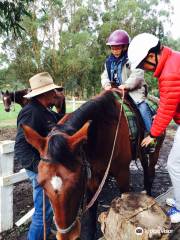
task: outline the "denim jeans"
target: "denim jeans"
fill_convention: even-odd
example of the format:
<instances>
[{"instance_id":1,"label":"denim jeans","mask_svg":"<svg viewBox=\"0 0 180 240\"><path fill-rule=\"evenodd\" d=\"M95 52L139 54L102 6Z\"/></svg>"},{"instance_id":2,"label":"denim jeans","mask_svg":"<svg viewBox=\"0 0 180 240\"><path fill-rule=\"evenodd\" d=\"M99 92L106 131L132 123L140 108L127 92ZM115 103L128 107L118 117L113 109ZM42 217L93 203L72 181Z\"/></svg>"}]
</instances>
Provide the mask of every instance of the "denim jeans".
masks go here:
<instances>
[{"instance_id":1,"label":"denim jeans","mask_svg":"<svg viewBox=\"0 0 180 240\"><path fill-rule=\"evenodd\" d=\"M137 107L139 110L145 126L147 132L150 132L150 130L152 123L152 115L151 110L148 104L144 101L142 102L138 104L137 103Z\"/></svg>"},{"instance_id":2,"label":"denim jeans","mask_svg":"<svg viewBox=\"0 0 180 240\"><path fill-rule=\"evenodd\" d=\"M28 176L32 184L33 190L33 199L35 211L32 217L32 221L29 229L28 234L27 240L43 240L43 228L44 230L43 221L43 191L42 187L38 184L37 179L37 174L31 171L27 170L26 171ZM50 233L50 227L52 222L53 216L51 205L47 197L46 197L45 203L46 201L46 223L47 237Z\"/></svg>"},{"instance_id":3,"label":"denim jeans","mask_svg":"<svg viewBox=\"0 0 180 240\"><path fill-rule=\"evenodd\" d=\"M169 157L168 155L167 167L171 180L173 187L174 192L174 196L176 203L176 207L179 211L180 209L180 149L179 151L180 145L180 126L178 126L177 131L175 135L173 145L170 152Z\"/></svg>"}]
</instances>

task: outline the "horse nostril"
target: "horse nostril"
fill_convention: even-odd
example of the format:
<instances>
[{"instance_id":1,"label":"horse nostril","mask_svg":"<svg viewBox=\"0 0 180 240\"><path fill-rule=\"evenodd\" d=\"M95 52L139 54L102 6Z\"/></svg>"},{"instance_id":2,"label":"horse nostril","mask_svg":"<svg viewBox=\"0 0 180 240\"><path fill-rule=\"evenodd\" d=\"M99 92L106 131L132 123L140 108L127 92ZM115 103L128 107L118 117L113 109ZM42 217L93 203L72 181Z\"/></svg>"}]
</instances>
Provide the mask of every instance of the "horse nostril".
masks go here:
<instances>
[{"instance_id":1,"label":"horse nostril","mask_svg":"<svg viewBox=\"0 0 180 240\"><path fill-rule=\"evenodd\" d=\"M11 111L10 110L9 108L4 110L7 112Z\"/></svg>"}]
</instances>

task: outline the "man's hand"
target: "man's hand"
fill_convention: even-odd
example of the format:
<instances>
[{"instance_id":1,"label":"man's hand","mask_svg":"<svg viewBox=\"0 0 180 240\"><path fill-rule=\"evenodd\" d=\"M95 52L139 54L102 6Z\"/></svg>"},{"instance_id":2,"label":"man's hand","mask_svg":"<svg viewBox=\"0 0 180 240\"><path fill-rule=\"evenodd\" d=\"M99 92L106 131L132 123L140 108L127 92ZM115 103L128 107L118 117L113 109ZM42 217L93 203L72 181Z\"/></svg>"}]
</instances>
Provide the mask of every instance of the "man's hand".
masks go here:
<instances>
[{"instance_id":1,"label":"man's hand","mask_svg":"<svg viewBox=\"0 0 180 240\"><path fill-rule=\"evenodd\" d=\"M141 143L142 148L143 147L147 147L149 144L154 143L154 138L153 138L148 135L146 138L145 137Z\"/></svg>"}]
</instances>

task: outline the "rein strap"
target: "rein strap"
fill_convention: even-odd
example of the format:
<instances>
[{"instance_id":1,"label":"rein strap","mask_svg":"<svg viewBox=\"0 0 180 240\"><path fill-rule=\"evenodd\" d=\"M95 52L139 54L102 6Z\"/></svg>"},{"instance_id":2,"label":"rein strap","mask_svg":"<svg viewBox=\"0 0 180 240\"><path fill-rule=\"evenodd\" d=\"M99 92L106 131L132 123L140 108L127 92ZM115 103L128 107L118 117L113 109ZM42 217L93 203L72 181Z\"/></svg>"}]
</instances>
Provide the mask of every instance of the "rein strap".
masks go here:
<instances>
[{"instance_id":1,"label":"rein strap","mask_svg":"<svg viewBox=\"0 0 180 240\"><path fill-rule=\"evenodd\" d=\"M94 203L97 199L100 193L101 192L107 178L110 168L114 152L116 142L119 128L122 112L123 108L124 96L124 91L123 91L121 106L119 114L118 124L117 125L115 135L112 149L110 159L106 170L103 178L95 194L91 200L86 207L84 212L86 212ZM113 93L113 94L117 101L117 97L119 98L118 94L114 92Z\"/></svg>"},{"instance_id":2,"label":"rein strap","mask_svg":"<svg viewBox=\"0 0 180 240\"><path fill-rule=\"evenodd\" d=\"M64 228L59 228L59 227L56 222L55 218L54 217L54 222L56 226L58 232L60 232L62 234L66 234L70 232L75 225L77 220L77 219L74 220L72 224L68 227L63 229Z\"/></svg>"}]
</instances>

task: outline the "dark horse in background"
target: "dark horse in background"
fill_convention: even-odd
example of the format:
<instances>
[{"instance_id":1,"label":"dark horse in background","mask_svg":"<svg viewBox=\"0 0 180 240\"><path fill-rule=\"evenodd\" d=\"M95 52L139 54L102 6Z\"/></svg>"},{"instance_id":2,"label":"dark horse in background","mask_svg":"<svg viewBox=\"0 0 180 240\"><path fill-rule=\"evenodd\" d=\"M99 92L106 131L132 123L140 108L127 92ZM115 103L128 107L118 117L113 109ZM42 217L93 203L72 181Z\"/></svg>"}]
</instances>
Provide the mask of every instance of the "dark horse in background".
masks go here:
<instances>
[{"instance_id":1,"label":"dark horse in background","mask_svg":"<svg viewBox=\"0 0 180 240\"><path fill-rule=\"evenodd\" d=\"M38 150L41 156L41 160L38 169L38 180L44 189L51 202L54 213L55 220L57 228L57 239L62 240L74 240L78 238L80 234L80 222L77 217L80 206L83 201L85 192L89 202L96 191L105 173L111 154L116 130L119 119L120 109L120 104L115 98L112 91L106 91L87 102L70 115L66 115L49 134L47 137L43 137L28 126L22 125L27 141L31 144ZM123 110L122 111L111 165L109 173L114 176L120 188L121 192L125 192L129 191L129 166L132 159L131 141L129 137L129 130L127 120ZM145 188L150 195L150 192L155 172L154 167L157 162L163 137L156 146L156 151L150 155L149 165L146 157L143 153L143 149L139 146L143 136L143 127L139 125L138 155L142 163L144 170L144 180ZM88 236L88 240L93 240L96 232L96 222L97 200L89 210L89 215L91 220L88 226L91 230ZM87 177L87 173L88 165L90 165L91 171L91 179Z\"/></svg>"},{"instance_id":2,"label":"dark horse in background","mask_svg":"<svg viewBox=\"0 0 180 240\"><path fill-rule=\"evenodd\" d=\"M10 93L7 89L4 93L2 90L2 98L4 106L4 110L7 112L9 112L11 110L12 104L18 103L21 107L24 107L30 100L26 98L24 98L24 94L25 95L31 90L29 89L22 89L24 90L20 90L11 92ZM65 97L63 93L63 88L58 89L60 90L57 89L57 95L54 101L54 103L52 107L55 106L56 110L58 113L65 114L66 112L66 108Z\"/></svg>"},{"instance_id":3,"label":"dark horse in background","mask_svg":"<svg viewBox=\"0 0 180 240\"><path fill-rule=\"evenodd\" d=\"M23 97L25 95L28 93L28 89L24 89L22 90L15 91L13 92L9 92L7 89L4 93L3 91L1 92L2 96L2 98L4 106L4 110L7 112L9 112L11 109L12 103L14 104L16 103L20 105L21 107L25 106L28 102L29 100Z\"/></svg>"}]
</instances>

